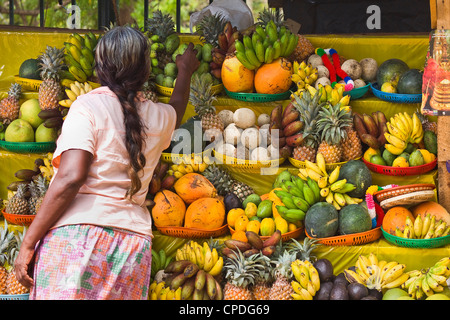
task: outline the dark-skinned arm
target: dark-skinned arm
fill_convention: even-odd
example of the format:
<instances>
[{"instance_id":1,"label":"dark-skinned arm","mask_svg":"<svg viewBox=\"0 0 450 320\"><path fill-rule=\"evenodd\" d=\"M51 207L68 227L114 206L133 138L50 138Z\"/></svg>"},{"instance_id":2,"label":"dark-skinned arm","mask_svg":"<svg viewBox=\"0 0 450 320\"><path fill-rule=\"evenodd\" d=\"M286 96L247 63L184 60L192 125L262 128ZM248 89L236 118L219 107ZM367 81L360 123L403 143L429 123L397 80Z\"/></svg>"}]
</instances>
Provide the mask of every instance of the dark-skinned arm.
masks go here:
<instances>
[{"instance_id":1,"label":"dark-skinned arm","mask_svg":"<svg viewBox=\"0 0 450 320\"><path fill-rule=\"evenodd\" d=\"M34 254L35 246L56 222L62 214L69 206L86 180L93 157L91 153L83 150L72 149L66 151L61 154L61 159L58 171L46 193L41 206L32 223L26 233L17 258L14 265L14 268L18 281L26 287L31 287L34 281L28 273L28 269Z\"/></svg>"},{"instance_id":2,"label":"dark-skinned arm","mask_svg":"<svg viewBox=\"0 0 450 320\"><path fill-rule=\"evenodd\" d=\"M190 85L191 77L193 73L198 67L200 63L196 56L197 53L192 43L189 44L183 55L179 55L176 57L176 61L178 72L176 83L169 104L176 110L177 118L176 127L179 127L187 106L189 99Z\"/></svg>"}]
</instances>

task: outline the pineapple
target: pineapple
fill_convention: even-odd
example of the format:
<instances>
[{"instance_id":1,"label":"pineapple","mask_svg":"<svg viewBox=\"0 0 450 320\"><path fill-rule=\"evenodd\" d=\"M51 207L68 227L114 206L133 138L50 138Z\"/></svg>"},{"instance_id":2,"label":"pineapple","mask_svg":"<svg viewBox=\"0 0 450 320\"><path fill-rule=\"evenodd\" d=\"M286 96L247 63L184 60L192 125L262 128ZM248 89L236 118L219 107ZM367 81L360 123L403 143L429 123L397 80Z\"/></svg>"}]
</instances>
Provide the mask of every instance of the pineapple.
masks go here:
<instances>
[{"instance_id":1,"label":"pineapple","mask_svg":"<svg viewBox=\"0 0 450 320\"><path fill-rule=\"evenodd\" d=\"M317 91L313 98L309 92L305 91L300 99L295 93L292 103L300 113L300 117L304 123L303 136L303 141L301 145L293 149L293 158L300 161L308 160L315 163L316 155L316 151L318 144L319 134L317 127L317 118L322 104L319 104L320 95Z\"/></svg>"},{"instance_id":2,"label":"pineapple","mask_svg":"<svg viewBox=\"0 0 450 320\"><path fill-rule=\"evenodd\" d=\"M41 71L41 77L43 81L39 88L39 104L42 110L54 109L59 108L59 100L61 100L63 91L60 82L60 77L59 73L64 65L63 63L64 59L64 48L60 49L53 47L47 46L45 52L39 56Z\"/></svg>"},{"instance_id":3,"label":"pineapple","mask_svg":"<svg viewBox=\"0 0 450 320\"><path fill-rule=\"evenodd\" d=\"M29 214L29 208L27 199L25 198L25 194L27 186L26 184L20 184L15 194L9 199L4 211L10 214L18 214L25 215Z\"/></svg>"},{"instance_id":4,"label":"pineapple","mask_svg":"<svg viewBox=\"0 0 450 320\"><path fill-rule=\"evenodd\" d=\"M347 137L347 133L346 128L352 126L352 120L351 113L345 109L341 109L339 103L334 106L330 104L321 108L319 112L319 118L317 121L318 128L321 133L321 142L318 148L317 152L323 153L326 163L336 163L341 161L343 153L342 143Z\"/></svg>"},{"instance_id":5,"label":"pineapple","mask_svg":"<svg viewBox=\"0 0 450 320\"><path fill-rule=\"evenodd\" d=\"M271 260L260 252L256 255L260 256L256 259L259 271L257 273L255 279L255 283L252 287L252 293L255 300L269 300L270 286L272 279L271 271L272 267Z\"/></svg>"},{"instance_id":6,"label":"pineapple","mask_svg":"<svg viewBox=\"0 0 450 320\"><path fill-rule=\"evenodd\" d=\"M293 277L293 275L291 267L291 263L296 260L296 253L291 253L285 249L275 260L275 267L273 270L273 276L275 280L271 287L269 294L269 300L293 300L291 294L294 292L290 283Z\"/></svg>"},{"instance_id":7,"label":"pineapple","mask_svg":"<svg viewBox=\"0 0 450 320\"><path fill-rule=\"evenodd\" d=\"M15 240L14 233L9 231L7 223L5 219L3 229L0 230L0 294L6 294L7 270L6 265L7 267L7 263L8 257L7 252L9 252L11 246Z\"/></svg>"},{"instance_id":8,"label":"pineapple","mask_svg":"<svg viewBox=\"0 0 450 320\"><path fill-rule=\"evenodd\" d=\"M143 98L154 102L158 102L158 98L155 87L154 82L150 81L152 80L150 78L148 81L144 83L141 93Z\"/></svg>"},{"instance_id":9,"label":"pineapple","mask_svg":"<svg viewBox=\"0 0 450 320\"><path fill-rule=\"evenodd\" d=\"M429 121L428 117L420 112L418 111L416 111L416 113L422 124L423 129L424 131L428 130L434 132L437 136L437 122L435 122Z\"/></svg>"},{"instance_id":10,"label":"pineapple","mask_svg":"<svg viewBox=\"0 0 450 320\"><path fill-rule=\"evenodd\" d=\"M296 47L293 52L289 57L288 59L292 62L296 61L300 63L301 62L308 59L311 55L315 53L315 49L311 42L304 36L299 34L298 35L298 41Z\"/></svg>"},{"instance_id":11,"label":"pineapple","mask_svg":"<svg viewBox=\"0 0 450 320\"><path fill-rule=\"evenodd\" d=\"M342 141L342 161L349 161L357 158L362 156L362 146L361 141L357 133L354 129L353 126L352 127L348 127L345 129L347 133L346 134L347 138Z\"/></svg>"},{"instance_id":12,"label":"pineapple","mask_svg":"<svg viewBox=\"0 0 450 320\"><path fill-rule=\"evenodd\" d=\"M10 87L8 93L8 97L3 99L0 103L0 119L2 120L3 124L7 125L19 117L19 112L20 108L19 99L21 95L22 91L22 86L14 82Z\"/></svg>"},{"instance_id":13,"label":"pineapple","mask_svg":"<svg viewBox=\"0 0 450 320\"><path fill-rule=\"evenodd\" d=\"M278 32L280 28L281 27L285 25L284 15L281 12L281 11L274 8L264 8L262 12L261 11L257 19L257 25L266 26L269 21L273 21L277 27Z\"/></svg>"},{"instance_id":14,"label":"pineapple","mask_svg":"<svg viewBox=\"0 0 450 320\"><path fill-rule=\"evenodd\" d=\"M191 83L189 99L190 103L194 106L196 112L200 118L203 132L204 130L205 138L209 141L215 141L219 137L221 139L224 128L224 124L221 118L216 113L215 107L212 105L216 98L212 90L212 82L206 81L198 74L194 74L191 79Z\"/></svg>"},{"instance_id":15,"label":"pineapple","mask_svg":"<svg viewBox=\"0 0 450 320\"><path fill-rule=\"evenodd\" d=\"M168 14L163 14L161 10L156 10L153 14L152 18L148 19L147 24L147 28L152 35L159 35L159 41L163 43L169 35L175 33L175 26L172 17Z\"/></svg>"},{"instance_id":16,"label":"pineapple","mask_svg":"<svg viewBox=\"0 0 450 320\"><path fill-rule=\"evenodd\" d=\"M28 201L30 214L36 214L39 210L46 192L48 187L46 179L42 176L40 174L36 182L33 181L29 183L29 188L31 195L31 196Z\"/></svg>"},{"instance_id":17,"label":"pineapple","mask_svg":"<svg viewBox=\"0 0 450 320\"><path fill-rule=\"evenodd\" d=\"M24 286L20 284L15 275L15 273L12 267L19 253L19 250L25 235L27 229L25 227L22 232L18 232L18 234L13 235L17 238L12 247L9 253L8 261L9 269L6 284L6 288L7 294L15 295L16 294L24 294L29 292L29 289Z\"/></svg>"},{"instance_id":18,"label":"pineapple","mask_svg":"<svg viewBox=\"0 0 450 320\"><path fill-rule=\"evenodd\" d=\"M219 47L218 40L219 34L224 30L227 20L220 14L215 14L213 15L205 15L202 19L196 26L196 33L200 35L202 41L211 44L215 48Z\"/></svg>"},{"instance_id":19,"label":"pineapple","mask_svg":"<svg viewBox=\"0 0 450 320\"><path fill-rule=\"evenodd\" d=\"M254 193L254 190L248 185L240 181L235 180L231 186L231 190L230 191L236 195L240 200L242 202L250 195Z\"/></svg>"},{"instance_id":20,"label":"pineapple","mask_svg":"<svg viewBox=\"0 0 450 320\"><path fill-rule=\"evenodd\" d=\"M311 255L312 251L318 246L317 242L318 240L305 237L303 241L303 243L301 243L295 239L292 239L292 242L290 242L287 248L288 252L296 255L296 259L298 259L302 261L307 261L314 262L315 256Z\"/></svg>"}]
</instances>

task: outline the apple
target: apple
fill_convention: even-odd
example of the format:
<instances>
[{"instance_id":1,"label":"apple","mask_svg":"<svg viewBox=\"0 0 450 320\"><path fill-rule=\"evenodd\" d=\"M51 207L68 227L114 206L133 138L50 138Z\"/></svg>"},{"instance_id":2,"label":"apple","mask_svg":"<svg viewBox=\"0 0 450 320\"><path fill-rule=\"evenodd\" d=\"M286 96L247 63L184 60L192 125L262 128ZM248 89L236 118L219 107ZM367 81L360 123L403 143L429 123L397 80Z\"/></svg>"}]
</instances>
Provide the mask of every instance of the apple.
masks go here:
<instances>
[{"instance_id":1,"label":"apple","mask_svg":"<svg viewBox=\"0 0 450 320\"><path fill-rule=\"evenodd\" d=\"M22 119L16 119L9 124L5 131L5 141L14 142L34 142L34 130L32 126L26 121Z\"/></svg>"},{"instance_id":2,"label":"apple","mask_svg":"<svg viewBox=\"0 0 450 320\"><path fill-rule=\"evenodd\" d=\"M382 298L382 300L397 300L399 297L404 296L409 296L407 292L406 291L399 288L391 288L393 289L388 289L384 294Z\"/></svg>"},{"instance_id":3,"label":"apple","mask_svg":"<svg viewBox=\"0 0 450 320\"><path fill-rule=\"evenodd\" d=\"M49 142L56 141L58 136L58 129L56 128L49 128L45 127L43 123L39 125L35 132L35 141L38 142Z\"/></svg>"},{"instance_id":4,"label":"apple","mask_svg":"<svg viewBox=\"0 0 450 320\"><path fill-rule=\"evenodd\" d=\"M36 99L29 99L24 102L20 107L19 116L19 118L24 120L31 124L31 126L36 130L38 126L44 122L44 119L42 119L37 115L40 113L41 109L39 105L39 101Z\"/></svg>"}]
</instances>

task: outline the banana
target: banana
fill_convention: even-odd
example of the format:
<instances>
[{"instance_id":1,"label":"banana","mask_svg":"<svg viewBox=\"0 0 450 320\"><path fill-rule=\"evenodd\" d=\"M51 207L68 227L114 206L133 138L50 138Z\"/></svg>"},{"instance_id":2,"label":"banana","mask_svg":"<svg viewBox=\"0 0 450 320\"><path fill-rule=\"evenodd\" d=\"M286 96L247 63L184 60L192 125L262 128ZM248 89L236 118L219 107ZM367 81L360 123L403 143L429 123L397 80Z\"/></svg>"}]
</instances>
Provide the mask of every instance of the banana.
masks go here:
<instances>
[{"instance_id":1,"label":"banana","mask_svg":"<svg viewBox=\"0 0 450 320\"><path fill-rule=\"evenodd\" d=\"M60 100L58 103L62 106L68 108L72 105L73 101L74 100L68 99L62 99L64 100Z\"/></svg>"},{"instance_id":2,"label":"banana","mask_svg":"<svg viewBox=\"0 0 450 320\"><path fill-rule=\"evenodd\" d=\"M310 168L306 168L306 170L308 177L314 180L315 181L319 181L320 178L322 178L322 175L318 173L314 170Z\"/></svg>"},{"instance_id":3,"label":"banana","mask_svg":"<svg viewBox=\"0 0 450 320\"><path fill-rule=\"evenodd\" d=\"M399 287L408 280L409 276L408 274L404 273L403 274L396 278L390 282L386 283L387 284L382 285L382 289L387 289Z\"/></svg>"},{"instance_id":4,"label":"banana","mask_svg":"<svg viewBox=\"0 0 450 320\"><path fill-rule=\"evenodd\" d=\"M339 189L343 187L347 182L347 180L346 179L343 179L339 180L335 182L330 185L330 189L333 193L334 192Z\"/></svg>"},{"instance_id":5,"label":"banana","mask_svg":"<svg viewBox=\"0 0 450 320\"><path fill-rule=\"evenodd\" d=\"M204 253L203 255L202 248L198 246L195 249L195 251L197 263L200 269L202 269L204 268L205 258Z\"/></svg>"},{"instance_id":6,"label":"banana","mask_svg":"<svg viewBox=\"0 0 450 320\"><path fill-rule=\"evenodd\" d=\"M445 222L446 221L440 220L435 229L434 236L435 238L440 237L441 237L443 233L447 227L447 226Z\"/></svg>"},{"instance_id":7,"label":"banana","mask_svg":"<svg viewBox=\"0 0 450 320\"><path fill-rule=\"evenodd\" d=\"M224 261L222 256L220 256L212 268L208 273L213 276L217 276L222 270Z\"/></svg>"},{"instance_id":8,"label":"banana","mask_svg":"<svg viewBox=\"0 0 450 320\"><path fill-rule=\"evenodd\" d=\"M336 182L339 176L340 170L340 166L336 166L333 170L329 176L328 181L328 182L330 185Z\"/></svg>"},{"instance_id":9,"label":"banana","mask_svg":"<svg viewBox=\"0 0 450 320\"><path fill-rule=\"evenodd\" d=\"M445 276L436 274L430 271L429 273L428 271L429 276L434 280L440 285L446 285L447 277Z\"/></svg>"},{"instance_id":10,"label":"banana","mask_svg":"<svg viewBox=\"0 0 450 320\"><path fill-rule=\"evenodd\" d=\"M433 216L435 215L431 216L430 224L427 232L424 237L424 239L429 239L433 237L435 229L436 217L437 216Z\"/></svg>"},{"instance_id":11,"label":"banana","mask_svg":"<svg viewBox=\"0 0 450 320\"><path fill-rule=\"evenodd\" d=\"M397 264L397 265L387 272L382 279L382 284L385 284L390 282L399 277L403 272L406 266L403 264Z\"/></svg>"},{"instance_id":12,"label":"banana","mask_svg":"<svg viewBox=\"0 0 450 320\"><path fill-rule=\"evenodd\" d=\"M423 221L422 220L421 215L418 215L415 220L414 223L414 232L415 238L421 238L422 234Z\"/></svg>"},{"instance_id":13,"label":"banana","mask_svg":"<svg viewBox=\"0 0 450 320\"><path fill-rule=\"evenodd\" d=\"M370 265L378 265L379 262L377 257L376 256L373 252L371 252L368 257L368 258Z\"/></svg>"},{"instance_id":14,"label":"banana","mask_svg":"<svg viewBox=\"0 0 450 320\"><path fill-rule=\"evenodd\" d=\"M401 155L399 154L403 153L404 149L400 148L397 147L391 144L387 143L385 145L385 149L386 149L391 153L395 155Z\"/></svg>"},{"instance_id":15,"label":"banana","mask_svg":"<svg viewBox=\"0 0 450 320\"><path fill-rule=\"evenodd\" d=\"M429 226L430 228L431 218L431 214L427 214L423 220L422 227L421 235L422 239L428 232Z\"/></svg>"},{"instance_id":16,"label":"banana","mask_svg":"<svg viewBox=\"0 0 450 320\"><path fill-rule=\"evenodd\" d=\"M328 174L326 168L326 164L325 159L322 153L318 152L316 156L316 160L317 166L320 170L321 171L323 176L327 176Z\"/></svg>"},{"instance_id":17,"label":"banana","mask_svg":"<svg viewBox=\"0 0 450 320\"><path fill-rule=\"evenodd\" d=\"M365 281L363 280L359 274L352 270L348 269L346 269L345 271L344 269L344 274L347 280L351 283L355 282L360 283L364 285L365 285Z\"/></svg>"},{"instance_id":18,"label":"banana","mask_svg":"<svg viewBox=\"0 0 450 320\"><path fill-rule=\"evenodd\" d=\"M445 257L441 259L437 262L436 262L434 266L436 267L445 266L449 266L450 264L450 257Z\"/></svg>"},{"instance_id":19,"label":"banana","mask_svg":"<svg viewBox=\"0 0 450 320\"><path fill-rule=\"evenodd\" d=\"M435 266L434 266L430 268L430 272L436 275L442 276L447 274L450 268L448 266L444 266L442 265L437 267Z\"/></svg>"},{"instance_id":20,"label":"banana","mask_svg":"<svg viewBox=\"0 0 450 320\"><path fill-rule=\"evenodd\" d=\"M394 146L399 149L403 149L404 150L406 148L407 144L404 140L402 140L399 138L386 132L385 131L384 135L387 141Z\"/></svg>"},{"instance_id":21,"label":"banana","mask_svg":"<svg viewBox=\"0 0 450 320\"><path fill-rule=\"evenodd\" d=\"M267 63L267 64L272 62L273 61L274 51L273 47L274 46L270 45L265 49L265 57L264 62Z\"/></svg>"},{"instance_id":22,"label":"banana","mask_svg":"<svg viewBox=\"0 0 450 320\"><path fill-rule=\"evenodd\" d=\"M388 122L386 124L388 131L391 135L395 136L404 141L406 141L407 138L406 135L395 126L392 123Z\"/></svg>"},{"instance_id":23,"label":"banana","mask_svg":"<svg viewBox=\"0 0 450 320\"><path fill-rule=\"evenodd\" d=\"M384 266L380 272L380 276L382 280L386 274L394 267L399 263L395 261L390 261L392 262L389 262Z\"/></svg>"},{"instance_id":24,"label":"banana","mask_svg":"<svg viewBox=\"0 0 450 320\"><path fill-rule=\"evenodd\" d=\"M336 192L334 194L334 199L336 202L341 208L345 206L346 205L346 201L343 195L343 194Z\"/></svg>"},{"instance_id":25,"label":"banana","mask_svg":"<svg viewBox=\"0 0 450 320\"><path fill-rule=\"evenodd\" d=\"M261 65L261 62L259 61L253 48L250 48L246 46L245 49L245 54L248 61L257 68Z\"/></svg>"},{"instance_id":26,"label":"banana","mask_svg":"<svg viewBox=\"0 0 450 320\"><path fill-rule=\"evenodd\" d=\"M306 168L311 170L312 171L316 172L319 177L323 176L324 174L317 164L310 161L306 159L305 160L305 164Z\"/></svg>"},{"instance_id":27,"label":"banana","mask_svg":"<svg viewBox=\"0 0 450 320\"><path fill-rule=\"evenodd\" d=\"M69 68L69 72L74 75L75 79L78 81L83 82L87 81L87 76L84 71L76 66L72 65L70 65Z\"/></svg>"},{"instance_id":28,"label":"banana","mask_svg":"<svg viewBox=\"0 0 450 320\"><path fill-rule=\"evenodd\" d=\"M252 70L256 69L256 66L250 63L245 54L245 52L239 52L239 50L236 54L237 59L244 65L244 67L250 70Z\"/></svg>"},{"instance_id":29,"label":"banana","mask_svg":"<svg viewBox=\"0 0 450 320\"><path fill-rule=\"evenodd\" d=\"M398 116L399 120L403 125L406 131L408 137L411 136L412 130L412 126L411 128L410 123L407 118L406 118L404 113L399 113L394 116Z\"/></svg>"}]
</instances>

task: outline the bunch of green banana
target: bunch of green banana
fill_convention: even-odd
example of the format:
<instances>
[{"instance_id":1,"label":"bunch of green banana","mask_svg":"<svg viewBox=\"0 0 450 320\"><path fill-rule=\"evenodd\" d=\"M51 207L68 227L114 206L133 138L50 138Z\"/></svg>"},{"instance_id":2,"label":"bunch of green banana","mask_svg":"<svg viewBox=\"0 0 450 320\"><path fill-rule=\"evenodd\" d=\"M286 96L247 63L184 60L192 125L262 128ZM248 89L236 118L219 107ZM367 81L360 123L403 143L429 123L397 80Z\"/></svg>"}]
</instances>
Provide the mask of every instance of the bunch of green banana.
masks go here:
<instances>
[{"instance_id":1,"label":"bunch of green banana","mask_svg":"<svg viewBox=\"0 0 450 320\"><path fill-rule=\"evenodd\" d=\"M320 197L332 205L338 210L339 210L346 205L351 204L356 204L362 202L362 199L350 197L347 193L353 191L356 187L345 179L338 180L340 170L340 166L335 167L329 175L327 171L324 157L319 151L316 156L316 163L306 160L305 161L305 168L299 168L298 176L305 181L311 179L318 183Z\"/></svg>"},{"instance_id":2,"label":"bunch of green banana","mask_svg":"<svg viewBox=\"0 0 450 320\"><path fill-rule=\"evenodd\" d=\"M72 34L67 42L64 42L65 48L65 62L68 66L68 70L71 75L66 75L72 80L76 80L80 82L85 82L91 78L94 74L94 50L100 37L95 36L92 32L87 32L84 37L77 33Z\"/></svg>"},{"instance_id":3,"label":"bunch of green banana","mask_svg":"<svg viewBox=\"0 0 450 320\"><path fill-rule=\"evenodd\" d=\"M171 256L168 257L164 249L160 249L159 251L152 249L151 252L152 256L151 269L151 278L153 279L158 271L165 269L170 262L172 261L173 257Z\"/></svg>"},{"instance_id":4,"label":"bunch of green banana","mask_svg":"<svg viewBox=\"0 0 450 320\"><path fill-rule=\"evenodd\" d=\"M75 81L70 84L69 88L64 89L67 96L69 98L58 101L60 105L66 108L69 108L76 99L80 96L94 89L92 87L88 82L81 83L77 81Z\"/></svg>"},{"instance_id":5,"label":"bunch of green banana","mask_svg":"<svg viewBox=\"0 0 450 320\"><path fill-rule=\"evenodd\" d=\"M404 152L409 143L419 143L423 140L424 131L421 122L416 113L411 116L405 112L402 113L400 112L391 117L387 125L388 132L384 133L387 142L384 147L390 152L395 155L399 155Z\"/></svg>"},{"instance_id":6,"label":"bunch of green banana","mask_svg":"<svg viewBox=\"0 0 450 320\"><path fill-rule=\"evenodd\" d=\"M181 249L177 249L176 255L175 257L177 261L187 260L197 265L200 269L213 276L216 276L220 274L222 270L224 261L222 256L219 256L218 252L216 248L211 249L207 242L205 242L201 245L195 241L188 241Z\"/></svg>"},{"instance_id":7,"label":"bunch of green banana","mask_svg":"<svg viewBox=\"0 0 450 320\"><path fill-rule=\"evenodd\" d=\"M170 287L166 285L165 281L161 281L159 282L153 281L150 286L149 289L149 300L181 300L181 292L182 288L180 287L176 290L171 289Z\"/></svg>"},{"instance_id":8,"label":"bunch of green banana","mask_svg":"<svg viewBox=\"0 0 450 320\"><path fill-rule=\"evenodd\" d=\"M442 292L447 285L447 281L450 276L450 257L446 257L441 259L433 266L427 269L415 270L408 272L409 278L402 286L403 289L407 290L409 295L413 298L418 299L424 299L429 296L436 293Z\"/></svg>"},{"instance_id":9,"label":"bunch of green banana","mask_svg":"<svg viewBox=\"0 0 450 320\"><path fill-rule=\"evenodd\" d=\"M316 181L310 178L303 180L297 176L292 176L291 180L286 180L281 183L281 190L274 190L275 195L280 199L284 206L280 205L276 206L278 213L287 221L293 223L297 222L300 220L304 220L306 213L310 206L321 200L320 193L320 189Z\"/></svg>"},{"instance_id":10,"label":"bunch of green banana","mask_svg":"<svg viewBox=\"0 0 450 320\"><path fill-rule=\"evenodd\" d=\"M360 255L357 260L354 270L350 269L351 268L344 270L345 277L350 283L355 282L361 283L371 289L381 290L394 288L402 286L409 278L409 274L404 272L406 267L406 266L395 261L388 262L384 260L379 261L377 257L372 252L368 256Z\"/></svg>"},{"instance_id":11,"label":"bunch of green banana","mask_svg":"<svg viewBox=\"0 0 450 320\"><path fill-rule=\"evenodd\" d=\"M297 61L293 61L293 73L291 76L292 81L297 85L298 90L305 88L306 84L313 86L318 78L318 72L317 68L312 68L311 64L307 64L304 60L300 63Z\"/></svg>"},{"instance_id":12,"label":"bunch of green banana","mask_svg":"<svg viewBox=\"0 0 450 320\"><path fill-rule=\"evenodd\" d=\"M252 35L244 35L242 41L238 39L235 40L236 57L247 69L254 70L261 66L264 63L269 63L281 57L289 57L296 48L298 41L298 35L291 33L287 28L283 26L278 30L274 22L270 20L265 27L258 25Z\"/></svg>"},{"instance_id":13,"label":"bunch of green banana","mask_svg":"<svg viewBox=\"0 0 450 320\"><path fill-rule=\"evenodd\" d=\"M421 215L418 215L413 222L409 216L405 220L405 226L402 231L398 226L395 232L396 236L404 238L415 239L428 239L441 237L446 236L450 233L450 226L445 221L441 219L437 220L435 215L427 214L423 219Z\"/></svg>"},{"instance_id":14,"label":"bunch of green banana","mask_svg":"<svg viewBox=\"0 0 450 320\"><path fill-rule=\"evenodd\" d=\"M320 281L319 274L317 270L312 263L306 260L301 260L297 259L291 263L291 269L295 279L291 281L291 285L295 293L290 294L294 300L312 300L316 293L320 288Z\"/></svg>"},{"instance_id":15,"label":"bunch of green banana","mask_svg":"<svg viewBox=\"0 0 450 320\"><path fill-rule=\"evenodd\" d=\"M203 300L206 298L209 300L223 300L223 292L220 284L212 275L199 267L199 265L189 260L176 260L178 261L173 261L163 270L166 275L164 281L164 286L169 288L175 292L181 288L180 296L181 300Z\"/></svg>"}]
</instances>

